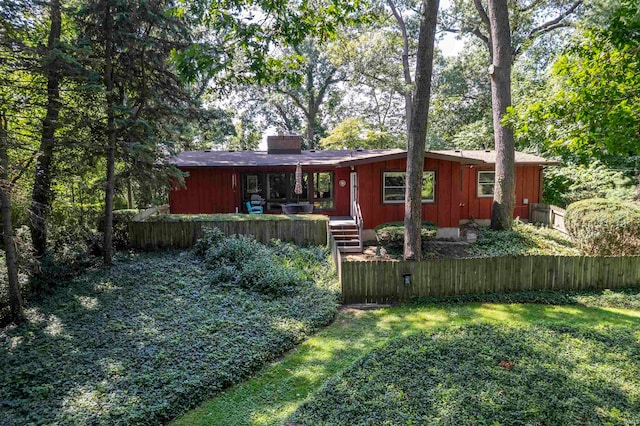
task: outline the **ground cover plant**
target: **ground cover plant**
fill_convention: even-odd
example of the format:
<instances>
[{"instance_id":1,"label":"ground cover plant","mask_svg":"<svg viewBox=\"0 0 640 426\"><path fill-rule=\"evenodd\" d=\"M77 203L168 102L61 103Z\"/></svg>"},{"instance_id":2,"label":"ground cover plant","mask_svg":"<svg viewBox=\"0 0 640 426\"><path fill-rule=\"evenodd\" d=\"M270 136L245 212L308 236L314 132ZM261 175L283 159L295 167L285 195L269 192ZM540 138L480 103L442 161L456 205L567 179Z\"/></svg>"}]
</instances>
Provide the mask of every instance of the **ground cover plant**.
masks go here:
<instances>
[{"instance_id":1,"label":"ground cover plant","mask_svg":"<svg viewBox=\"0 0 640 426\"><path fill-rule=\"evenodd\" d=\"M515 220L511 231L497 231L486 228L480 228L480 234L478 238L470 247L468 252L475 257L484 257L514 255L554 255L575 256L580 254L571 239L556 230L525 223Z\"/></svg>"},{"instance_id":2,"label":"ground cover plant","mask_svg":"<svg viewBox=\"0 0 640 426\"><path fill-rule=\"evenodd\" d=\"M229 239L214 235L209 241L198 244L199 251L120 255L114 267L92 270L57 288L40 303L27 310L28 321L20 326L0 329L0 408L2 425L43 424L158 424L164 422L216 392L240 380L298 343L319 327L332 320L337 308L338 289L331 264L322 248L300 248L277 242L268 248L248 239ZM231 258L225 248L246 254L245 263L254 265L243 277L232 276L226 281L212 265L214 249L221 257ZM264 271L286 274L294 279L285 290L254 278L259 262L254 256L263 256Z\"/></svg>"},{"instance_id":3,"label":"ground cover plant","mask_svg":"<svg viewBox=\"0 0 640 426\"><path fill-rule=\"evenodd\" d=\"M510 328L491 325L475 325L431 333L419 333L393 341L385 347L368 354L325 385L290 418L293 423L304 425L348 424L352 425L439 424L473 425L480 424L632 424L640 418L640 351L637 343L640 335L636 330L607 327L596 331L564 326Z\"/></svg>"},{"instance_id":4,"label":"ground cover plant","mask_svg":"<svg viewBox=\"0 0 640 426\"><path fill-rule=\"evenodd\" d=\"M525 292L506 295L478 295L472 298L448 298L424 300L419 304L372 310L359 310L344 306L334 322L298 346L281 359L271 364L254 377L219 393L216 397L174 421L173 425L280 425L294 419L304 420L291 415L306 401L312 402L325 383L357 363L373 351L383 348L392 341L419 333L437 334L464 333L464 328L479 325L492 325L498 334L505 332L515 336L520 328L529 338L528 329L551 345L563 339L555 335L566 333L586 336L579 352L574 353L578 357L593 344L602 347L617 335L621 336L615 345L616 349L625 351L618 357L611 351L601 356L603 362L595 367L601 371L608 371L616 378L621 366L637 369L639 355L637 351L640 325L640 288L622 290L549 292ZM630 360L631 351L635 351L629 366L619 361L625 357ZM564 366L557 365L549 367L560 375ZM510 351L510 341L506 340L502 351ZM625 343L632 332L635 340ZM343 420L333 424L352 424ZM556 398L557 393L551 393L548 398Z\"/></svg>"},{"instance_id":5,"label":"ground cover plant","mask_svg":"<svg viewBox=\"0 0 640 426\"><path fill-rule=\"evenodd\" d=\"M423 258L428 259L487 257L508 256L550 255L563 256L579 256L581 252L569 237L554 229L521 222L516 220L513 225L512 230L498 231L492 230L486 227L478 227L478 239L471 244L464 241L444 241L435 239L436 228L427 222L423 222ZM381 225L376 230L378 247L373 248L367 247L362 255L349 255L350 258L396 259L402 259L403 223L397 222ZM381 255L381 248L384 248L384 255Z\"/></svg>"}]
</instances>

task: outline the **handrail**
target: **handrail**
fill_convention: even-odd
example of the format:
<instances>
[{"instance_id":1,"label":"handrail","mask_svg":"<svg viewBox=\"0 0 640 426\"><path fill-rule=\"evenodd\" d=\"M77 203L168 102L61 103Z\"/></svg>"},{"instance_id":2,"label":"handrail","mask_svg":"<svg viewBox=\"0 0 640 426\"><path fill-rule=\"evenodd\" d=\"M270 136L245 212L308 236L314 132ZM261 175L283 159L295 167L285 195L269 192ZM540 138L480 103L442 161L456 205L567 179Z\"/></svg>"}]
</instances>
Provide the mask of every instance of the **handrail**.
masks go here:
<instances>
[{"instance_id":1,"label":"handrail","mask_svg":"<svg viewBox=\"0 0 640 426\"><path fill-rule=\"evenodd\" d=\"M353 203L354 218L356 223L361 230L363 226L363 222L361 210L360 206L358 202L354 200Z\"/></svg>"}]
</instances>

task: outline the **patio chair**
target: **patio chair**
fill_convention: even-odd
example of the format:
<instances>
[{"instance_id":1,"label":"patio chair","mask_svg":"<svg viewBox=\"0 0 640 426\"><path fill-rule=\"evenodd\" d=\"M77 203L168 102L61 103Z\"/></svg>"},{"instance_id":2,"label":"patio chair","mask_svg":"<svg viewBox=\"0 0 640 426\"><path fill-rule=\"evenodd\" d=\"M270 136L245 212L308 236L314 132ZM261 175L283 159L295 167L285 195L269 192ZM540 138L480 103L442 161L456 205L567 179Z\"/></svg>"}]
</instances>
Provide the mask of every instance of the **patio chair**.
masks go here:
<instances>
[{"instance_id":1,"label":"patio chair","mask_svg":"<svg viewBox=\"0 0 640 426\"><path fill-rule=\"evenodd\" d=\"M263 214L263 207L261 206L252 206L250 201L247 201L246 203L247 209L249 214Z\"/></svg>"}]
</instances>

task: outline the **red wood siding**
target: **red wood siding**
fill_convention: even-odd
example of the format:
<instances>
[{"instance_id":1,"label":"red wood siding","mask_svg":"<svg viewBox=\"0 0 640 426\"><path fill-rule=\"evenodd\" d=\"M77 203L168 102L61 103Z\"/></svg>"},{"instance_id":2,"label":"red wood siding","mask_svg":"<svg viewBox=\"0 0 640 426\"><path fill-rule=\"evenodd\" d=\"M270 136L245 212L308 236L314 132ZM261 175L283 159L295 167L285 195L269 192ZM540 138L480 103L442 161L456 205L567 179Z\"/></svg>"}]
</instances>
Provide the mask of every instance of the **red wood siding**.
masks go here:
<instances>
[{"instance_id":1,"label":"red wood siding","mask_svg":"<svg viewBox=\"0 0 640 426\"><path fill-rule=\"evenodd\" d=\"M238 177L233 178L235 171L231 169L215 168L192 168L183 170L190 174L185 179L185 188L173 189L170 194L171 213L180 214L192 214L231 213L236 211L236 207L240 208L240 183Z\"/></svg>"},{"instance_id":2,"label":"red wood siding","mask_svg":"<svg viewBox=\"0 0 640 426\"><path fill-rule=\"evenodd\" d=\"M242 189L240 179L242 173L295 172L295 167L285 167L277 169L267 168L186 168L182 170L190 173L185 179L185 188L177 188L172 190L169 195L171 213L184 214L234 213L237 207L240 212L245 211L241 205ZM320 213L336 216L348 216L350 212L350 190L349 186L350 180L350 168L340 168L334 169L303 167L303 173L334 171L334 210L322 210ZM341 178L346 181L345 187L340 187L338 183Z\"/></svg>"},{"instance_id":3,"label":"red wood siding","mask_svg":"<svg viewBox=\"0 0 640 426\"><path fill-rule=\"evenodd\" d=\"M477 198L477 167L469 166L462 166L458 163L427 158L424 163L424 170L436 172L435 190L435 203L423 203L422 210L423 219L436 223L440 227L458 227L460 219L491 219L492 198ZM231 213L237 210L242 211L240 174L250 172L294 172L296 167L275 168L195 168L183 169L190 173L185 179L186 188L172 190L169 196L172 213L182 214L209 213ZM382 199L382 177L384 171L405 171L407 160L399 159L356 166L359 188L359 201L361 206L365 228L371 229L382 223L404 220L404 204L383 204ZM523 201L526 197L529 203L540 202L542 168L538 166L516 166L516 205L514 215L523 218L528 218L528 206ZM304 172L334 171L334 209L321 212L333 216L347 216L350 212L350 168L345 167L333 169L321 168L302 167ZM347 183L344 187L339 186L340 179ZM483 167L479 170L492 170L492 167Z\"/></svg>"},{"instance_id":4,"label":"red wood siding","mask_svg":"<svg viewBox=\"0 0 640 426\"><path fill-rule=\"evenodd\" d=\"M384 204L382 196L382 177L384 171L404 171L406 167L406 159L400 159L357 166L359 185L359 200L363 216L364 225L365 229L371 229L383 222L404 221L404 203ZM434 222L440 227L457 227L460 219L460 209L459 205L461 197L460 184L460 164L451 162L427 158L424 163L424 171L436 171L435 194L435 203L423 203L422 208L423 220Z\"/></svg>"},{"instance_id":5,"label":"red wood siding","mask_svg":"<svg viewBox=\"0 0 640 426\"><path fill-rule=\"evenodd\" d=\"M493 170L493 167L484 167L462 166L462 171L463 187L462 198L464 206L461 209L461 217L464 219L472 218L479 219L491 219L492 205L493 201L492 197L477 197L477 170ZM528 203L540 203L540 181L542 170L540 166L516 166L516 194L514 216L527 219L529 215L529 206L524 204L524 198L528 199Z\"/></svg>"}]
</instances>

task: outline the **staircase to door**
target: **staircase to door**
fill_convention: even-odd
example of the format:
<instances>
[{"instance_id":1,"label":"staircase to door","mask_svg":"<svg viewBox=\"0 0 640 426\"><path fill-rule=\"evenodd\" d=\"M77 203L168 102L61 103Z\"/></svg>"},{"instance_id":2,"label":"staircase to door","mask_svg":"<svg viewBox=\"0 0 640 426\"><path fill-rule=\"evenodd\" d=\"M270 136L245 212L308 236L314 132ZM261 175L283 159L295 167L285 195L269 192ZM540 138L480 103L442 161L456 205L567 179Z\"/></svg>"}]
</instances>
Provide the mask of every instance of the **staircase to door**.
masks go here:
<instances>
[{"instance_id":1,"label":"staircase to door","mask_svg":"<svg viewBox=\"0 0 640 426\"><path fill-rule=\"evenodd\" d=\"M340 252L362 252L363 248L362 233L362 221L360 209L357 201L354 206L354 216L336 217L331 217L329 221L329 230L333 237Z\"/></svg>"}]
</instances>

